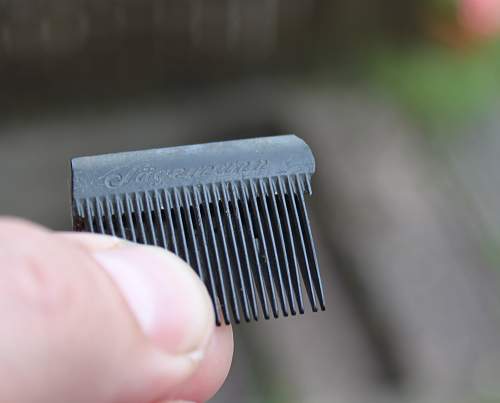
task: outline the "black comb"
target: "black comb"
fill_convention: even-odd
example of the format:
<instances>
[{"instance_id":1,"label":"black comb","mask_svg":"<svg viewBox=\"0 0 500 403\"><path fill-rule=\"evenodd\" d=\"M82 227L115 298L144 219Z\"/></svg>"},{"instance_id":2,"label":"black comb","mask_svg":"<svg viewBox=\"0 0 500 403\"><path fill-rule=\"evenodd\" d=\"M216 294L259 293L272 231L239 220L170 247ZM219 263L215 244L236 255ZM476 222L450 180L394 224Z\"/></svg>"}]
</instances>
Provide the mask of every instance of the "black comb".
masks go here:
<instances>
[{"instance_id":1,"label":"black comb","mask_svg":"<svg viewBox=\"0 0 500 403\"><path fill-rule=\"evenodd\" d=\"M305 312L303 293L306 293L313 311L325 310L324 297L315 248L304 198L305 193L311 194L311 177L316 167L311 150L304 141L293 135L279 136L75 158L72 162L72 197L74 230L114 235L134 242L160 246L172 251L190 264L206 285L216 308L216 324L257 320L261 311L265 318L301 314Z\"/></svg>"}]
</instances>

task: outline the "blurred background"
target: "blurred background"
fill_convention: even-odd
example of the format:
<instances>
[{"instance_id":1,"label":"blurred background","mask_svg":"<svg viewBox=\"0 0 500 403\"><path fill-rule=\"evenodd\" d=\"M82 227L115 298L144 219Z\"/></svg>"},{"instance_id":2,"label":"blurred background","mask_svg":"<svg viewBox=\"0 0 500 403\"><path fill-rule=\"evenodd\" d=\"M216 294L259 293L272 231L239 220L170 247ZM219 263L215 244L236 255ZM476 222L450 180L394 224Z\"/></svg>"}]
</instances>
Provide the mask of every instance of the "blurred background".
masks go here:
<instances>
[{"instance_id":1,"label":"blurred background","mask_svg":"<svg viewBox=\"0 0 500 403\"><path fill-rule=\"evenodd\" d=\"M70 229L69 159L74 156L295 132L307 141L315 153L318 165L310 207L327 296L327 312L235 327L236 351L232 373L214 402L369 403L383 402L456 403L499 403L500 395L500 0L116 0L0 0L0 214L20 215L56 229Z\"/></svg>"}]
</instances>

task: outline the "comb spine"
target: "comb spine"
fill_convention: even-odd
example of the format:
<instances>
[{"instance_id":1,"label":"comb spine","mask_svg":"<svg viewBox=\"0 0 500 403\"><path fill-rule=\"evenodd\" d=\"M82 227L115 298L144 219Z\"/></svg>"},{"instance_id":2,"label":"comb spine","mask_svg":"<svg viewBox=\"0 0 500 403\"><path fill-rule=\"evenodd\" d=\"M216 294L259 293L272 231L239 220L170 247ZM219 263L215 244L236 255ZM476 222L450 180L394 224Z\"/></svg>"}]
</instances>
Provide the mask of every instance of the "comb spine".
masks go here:
<instances>
[{"instance_id":1,"label":"comb spine","mask_svg":"<svg viewBox=\"0 0 500 403\"><path fill-rule=\"evenodd\" d=\"M283 280L282 270L277 248L271 216L266 199L267 195L263 179L258 179L259 185L261 203L264 210L266 220L265 222L266 226L265 227L271 246L273 252L272 256L275 264L275 274L272 276L276 284L276 276L278 279L278 287L280 291L280 295L283 314L285 317L289 315L288 307L285 301L290 301L290 294L286 287L285 283ZM293 308L290 304L290 310L293 315Z\"/></svg>"},{"instance_id":2,"label":"comb spine","mask_svg":"<svg viewBox=\"0 0 500 403\"><path fill-rule=\"evenodd\" d=\"M192 202L189 190L185 186L182 192L184 196L184 212L187 218L188 234L191 240L191 245L193 249L195 257L195 262L193 266L195 270L203 282L205 283L205 274L202 267L196 235L193 220L191 213Z\"/></svg>"},{"instance_id":3,"label":"comb spine","mask_svg":"<svg viewBox=\"0 0 500 403\"><path fill-rule=\"evenodd\" d=\"M291 262L289 261L290 266L293 266L292 280L294 280L296 293L295 295L299 311L302 315L305 311L300 281L299 266L294 242L289 210L286 201L286 195L281 176L277 177L278 187L279 202L284 213L284 222L286 229L284 232L285 243L290 252L287 257L291 258Z\"/></svg>"},{"instance_id":4,"label":"comb spine","mask_svg":"<svg viewBox=\"0 0 500 403\"><path fill-rule=\"evenodd\" d=\"M241 319L238 303L238 297L239 295L241 305L244 309L246 302L246 292L243 288L242 293L237 293L232 273L230 256L226 230L224 226L224 221L221 212L220 203L223 203L218 188L216 184L212 184L212 189L214 204L215 204L214 208L216 212L219 232L224 252L226 270L225 271L228 277L231 295L231 304L234 320L235 318L236 323L240 323Z\"/></svg>"},{"instance_id":5,"label":"comb spine","mask_svg":"<svg viewBox=\"0 0 500 403\"><path fill-rule=\"evenodd\" d=\"M254 216L257 221L257 225L260 242L259 253L261 248L263 253L262 258L259 255L259 260L263 260L265 263L267 270L265 278L267 293L268 291L268 296L271 302L271 307L273 312L273 316L277 318L279 313L278 310L277 301L270 260L268 251L267 242L264 235L263 225L261 216L263 212L260 211L256 197L255 184L253 180L250 180L249 186L250 190L250 200ZM282 295L281 303L284 311L286 311L286 307L284 305L284 295Z\"/></svg>"},{"instance_id":6,"label":"comb spine","mask_svg":"<svg viewBox=\"0 0 500 403\"><path fill-rule=\"evenodd\" d=\"M216 324L219 325L221 324L220 317L219 318L220 313L217 307L217 301L216 288L213 275L213 268L211 262L211 257L208 249L207 240L205 229L202 218L200 209L201 199L197 187L193 187L193 192L195 211L196 219L198 226L199 232L201 236L201 244L203 248L205 258L207 274L208 274L209 285L208 289L213 301L216 319Z\"/></svg>"},{"instance_id":7,"label":"comb spine","mask_svg":"<svg viewBox=\"0 0 500 403\"><path fill-rule=\"evenodd\" d=\"M309 174L304 174L306 175L301 175L301 177L305 177L306 187L307 192L309 195L310 197L312 194L311 175Z\"/></svg>"},{"instance_id":8,"label":"comb spine","mask_svg":"<svg viewBox=\"0 0 500 403\"><path fill-rule=\"evenodd\" d=\"M222 263L220 258L214 224L210 208L209 194L206 186L202 184L203 206L205 210L208 221L208 225L211 242L211 248L215 261L215 266L217 271L218 287L219 290L218 295L225 324L230 324L230 317L225 283L222 271Z\"/></svg>"},{"instance_id":9,"label":"comb spine","mask_svg":"<svg viewBox=\"0 0 500 403\"><path fill-rule=\"evenodd\" d=\"M229 205L229 198L227 192L225 183L221 183L222 195L221 193L225 213L225 217L228 223L229 233L232 249L231 251L233 256L236 263L237 270L239 283L238 285L240 290L240 296L242 296L243 304L243 312L246 322L250 321L249 299L247 293L247 289L245 285L241 262L238 251L231 211Z\"/></svg>"},{"instance_id":10,"label":"comb spine","mask_svg":"<svg viewBox=\"0 0 500 403\"><path fill-rule=\"evenodd\" d=\"M180 204L181 204L179 193L177 188L174 188L174 207L175 215L178 226L180 230L182 244L184 252L184 260L190 265L192 265L191 259L187 245L186 236L183 220L181 208Z\"/></svg>"},{"instance_id":11,"label":"comb spine","mask_svg":"<svg viewBox=\"0 0 500 403\"><path fill-rule=\"evenodd\" d=\"M110 235L115 236L116 236L116 234L113 221L113 210L112 203L108 196L106 196L104 200L106 215L107 224L109 231Z\"/></svg>"},{"instance_id":12,"label":"comb spine","mask_svg":"<svg viewBox=\"0 0 500 403\"><path fill-rule=\"evenodd\" d=\"M295 199L297 196L297 190L292 177L288 176L287 179L291 205L293 213L292 220L295 230L294 232L297 236L298 240L300 243L300 251L302 266L302 276L313 312L318 311L316 295L313 288L313 285L311 269L307 255L306 245L304 237L304 231L301 224L297 204Z\"/></svg>"},{"instance_id":13,"label":"comb spine","mask_svg":"<svg viewBox=\"0 0 500 403\"><path fill-rule=\"evenodd\" d=\"M158 224L159 230L160 228L161 246L166 249L169 249L169 245L167 241L167 235L165 231L165 227L166 225L163 220L162 213L161 198L156 188L153 192L153 202L154 202L153 206L155 214L157 218Z\"/></svg>"},{"instance_id":14,"label":"comb spine","mask_svg":"<svg viewBox=\"0 0 500 403\"><path fill-rule=\"evenodd\" d=\"M76 210L76 215L84 220L85 220L85 210L82 204L82 201L80 200L76 200L74 201Z\"/></svg>"},{"instance_id":15,"label":"comb spine","mask_svg":"<svg viewBox=\"0 0 500 403\"><path fill-rule=\"evenodd\" d=\"M129 193L125 194L125 205L126 217L128 225L130 229L131 238L132 242L137 242L137 237L135 227L132 216L133 208L131 199Z\"/></svg>"},{"instance_id":16,"label":"comb spine","mask_svg":"<svg viewBox=\"0 0 500 403\"><path fill-rule=\"evenodd\" d=\"M246 269L243 277L250 289L250 300L251 308L254 320L258 320L258 310L253 276L251 268L247 245L247 241L245 235L240 211L239 204L239 199L234 182L230 182L228 187L229 187L232 200L233 211L236 218L235 223L236 221L237 237L239 234L240 242L240 246L236 252L240 252L240 257L243 261Z\"/></svg>"},{"instance_id":17,"label":"comb spine","mask_svg":"<svg viewBox=\"0 0 500 403\"><path fill-rule=\"evenodd\" d=\"M265 290L260 259L256 247L256 239L254 231L253 224L248 205L248 199L246 189L245 181L240 181L240 201L243 207L243 213L244 225L247 229L247 235L248 243L253 255L253 263L250 263L250 268L255 267L256 274L253 278L257 277L257 291L259 295L261 306L265 320L270 318L269 308Z\"/></svg>"},{"instance_id":18,"label":"comb spine","mask_svg":"<svg viewBox=\"0 0 500 403\"><path fill-rule=\"evenodd\" d=\"M116 210L115 208L117 218L118 226L119 226L120 234L123 239L127 239L127 237L124 224L123 223L123 216L125 213L121 197L117 195L115 195L115 202Z\"/></svg>"},{"instance_id":19,"label":"comb spine","mask_svg":"<svg viewBox=\"0 0 500 403\"><path fill-rule=\"evenodd\" d=\"M141 243L146 245L148 242L146 234L145 227L142 215L143 208L141 196L140 196L139 192L134 192L135 207L134 216L136 217L136 221L138 224L139 230L139 234L142 241Z\"/></svg>"},{"instance_id":20,"label":"comb spine","mask_svg":"<svg viewBox=\"0 0 500 403\"><path fill-rule=\"evenodd\" d=\"M272 206L271 215L275 223L274 227L278 235L279 244L278 244L281 257L283 265L285 269L286 285L288 293L289 303L290 310L292 315L296 315L295 302L293 297L295 293L292 282L292 278L289 265L289 259L284 240L284 236L282 228L281 219L280 220L276 198L277 193L274 185L273 178L267 178L268 182L269 190L269 194Z\"/></svg>"},{"instance_id":21,"label":"comb spine","mask_svg":"<svg viewBox=\"0 0 500 403\"><path fill-rule=\"evenodd\" d=\"M178 244L177 235L174 226L174 219L173 214L174 206L172 201L170 192L165 189L163 191L163 199L164 205L165 217L167 221L172 243L174 253L178 256L180 256Z\"/></svg>"},{"instance_id":22,"label":"comb spine","mask_svg":"<svg viewBox=\"0 0 500 403\"><path fill-rule=\"evenodd\" d=\"M146 220L152 242L154 246L158 246L158 242L156 234L156 230L152 217L153 205L149 192L145 192L144 196L146 208L145 209Z\"/></svg>"},{"instance_id":23,"label":"comb spine","mask_svg":"<svg viewBox=\"0 0 500 403\"><path fill-rule=\"evenodd\" d=\"M106 233L103 220L104 210L101 203L100 199L97 196L95 199L96 210L96 214L98 229L99 233L103 234L107 234Z\"/></svg>"},{"instance_id":24,"label":"comb spine","mask_svg":"<svg viewBox=\"0 0 500 403\"><path fill-rule=\"evenodd\" d=\"M308 253L313 263L314 268L313 273L313 278L315 286L316 292L318 296L321 310L325 310L325 300L321 277L320 275L318 261L314 244L314 240L312 234L309 217L308 216L305 203L304 196L305 189L302 180L301 176L297 174L297 180L299 188L299 200L302 219L306 230L306 235L307 241L306 245ZM311 190L310 185L310 179L307 179L309 190Z\"/></svg>"},{"instance_id":25,"label":"comb spine","mask_svg":"<svg viewBox=\"0 0 500 403\"><path fill-rule=\"evenodd\" d=\"M91 233L93 233L95 232L94 223L93 225L92 207L89 199L87 198L86 197L85 202L86 218L86 222L87 228L89 228Z\"/></svg>"}]
</instances>

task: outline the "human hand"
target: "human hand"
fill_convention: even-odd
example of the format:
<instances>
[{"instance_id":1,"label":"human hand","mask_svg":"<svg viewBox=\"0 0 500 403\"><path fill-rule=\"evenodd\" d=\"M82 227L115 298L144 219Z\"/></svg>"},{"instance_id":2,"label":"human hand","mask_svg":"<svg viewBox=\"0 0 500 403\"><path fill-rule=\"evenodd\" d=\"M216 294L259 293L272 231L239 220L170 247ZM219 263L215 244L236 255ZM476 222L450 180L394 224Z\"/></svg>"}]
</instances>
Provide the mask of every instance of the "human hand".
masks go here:
<instances>
[{"instance_id":1,"label":"human hand","mask_svg":"<svg viewBox=\"0 0 500 403\"><path fill-rule=\"evenodd\" d=\"M33 224L14 219L0 219L0 403L160 403L178 400L200 402L208 400L221 385L229 370L233 348L232 329L226 325L216 329L212 305L204 285L189 266L174 255L159 248L140 246L106 236L77 233L54 233Z\"/></svg>"}]
</instances>

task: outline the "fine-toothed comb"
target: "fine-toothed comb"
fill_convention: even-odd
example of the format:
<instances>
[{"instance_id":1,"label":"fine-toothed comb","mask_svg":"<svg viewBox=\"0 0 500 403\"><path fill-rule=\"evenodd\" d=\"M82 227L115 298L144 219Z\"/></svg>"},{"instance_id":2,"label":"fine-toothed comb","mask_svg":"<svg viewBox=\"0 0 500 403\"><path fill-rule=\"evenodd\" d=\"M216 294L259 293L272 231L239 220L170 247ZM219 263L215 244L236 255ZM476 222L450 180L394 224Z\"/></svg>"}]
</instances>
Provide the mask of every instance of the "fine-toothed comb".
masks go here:
<instances>
[{"instance_id":1,"label":"fine-toothed comb","mask_svg":"<svg viewBox=\"0 0 500 403\"><path fill-rule=\"evenodd\" d=\"M311 193L311 177L316 167L311 150L304 141L293 135L280 136L232 141L75 158L72 162L72 197L74 230L114 235L138 243L161 246L175 253L190 264L206 285L215 307L217 324L241 321L241 315L246 321L257 320L260 310L266 319L279 316L280 308L284 316L304 313L303 289L305 289L313 311L324 310L324 297L315 248L303 193Z\"/></svg>"}]
</instances>

